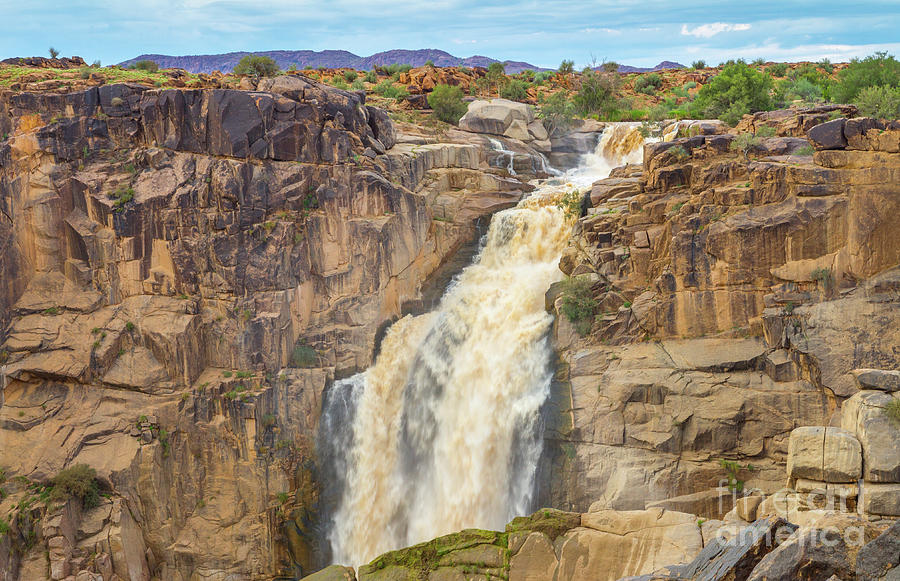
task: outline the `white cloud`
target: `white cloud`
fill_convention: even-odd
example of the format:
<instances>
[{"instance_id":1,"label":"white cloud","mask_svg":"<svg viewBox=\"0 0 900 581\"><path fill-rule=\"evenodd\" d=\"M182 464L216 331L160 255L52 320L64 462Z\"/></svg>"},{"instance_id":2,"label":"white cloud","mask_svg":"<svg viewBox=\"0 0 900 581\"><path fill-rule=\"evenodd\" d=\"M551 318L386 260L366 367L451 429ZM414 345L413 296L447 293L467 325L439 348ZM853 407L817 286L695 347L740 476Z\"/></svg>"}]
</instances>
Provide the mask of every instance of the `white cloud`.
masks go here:
<instances>
[{"instance_id":1,"label":"white cloud","mask_svg":"<svg viewBox=\"0 0 900 581\"><path fill-rule=\"evenodd\" d=\"M611 35L620 35L623 33L619 30L610 28L594 28L591 27L580 30L581 33L589 34L598 33L603 33Z\"/></svg>"},{"instance_id":2,"label":"white cloud","mask_svg":"<svg viewBox=\"0 0 900 581\"><path fill-rule=\"evenodd\" d=\"M697 26L691 29L686 24L682 25L681 32L682 35L693 36L700 38L709 38L724 32L741 31L745 31L750 29L752 25L745 23L740 23L732 24L720 22L705 24Z\"/></svg>"}]
</instances>

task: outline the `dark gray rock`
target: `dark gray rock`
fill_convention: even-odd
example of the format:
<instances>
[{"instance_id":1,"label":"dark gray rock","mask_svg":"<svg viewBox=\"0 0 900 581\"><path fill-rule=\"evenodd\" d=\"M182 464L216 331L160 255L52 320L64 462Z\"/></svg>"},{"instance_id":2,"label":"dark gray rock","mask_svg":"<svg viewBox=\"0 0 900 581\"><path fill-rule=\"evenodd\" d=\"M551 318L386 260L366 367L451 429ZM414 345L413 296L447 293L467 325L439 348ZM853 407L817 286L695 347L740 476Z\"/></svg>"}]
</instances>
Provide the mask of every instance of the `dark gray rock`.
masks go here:
<instances>
[{"instance_id":1,"label":"dark gray rock","mask_svg":"<svg viewBox=\"0 0 900 581\"><path fill-rule=\"evenodd\" d=\"M831 529L811 529L796 533L765 556L747 577L747 581L817 581L835 575L841 578L850 578L853 573L849 560L848 550L843 536L839 531Z\"/></svg>"},{"instance_id":2,"label":"dark gray rock","mask_svg":"<svg viewBox=\"0 0 900 581\"><path fill-rule=\"evenodd\" d=\"M817 125L811 128L808 133L808 138L817 150L844 149L848 144L844 134L844 127L848 120L844 118L840 118Z\"/></svg>"},{"instance_id":3,"label":"dark gray rock","mask_svg":"<svg viewBox=\"0 0 900 581\"><path fill-rule=\"evenodd\" d=\"M900 578L900 541L900 521L896 521L893 525L875 539L861 548L857 556L856 565L856 575L858 581L880 581L889 579L888 575L892 572L895 578Z\"/></svg>"}]
</instances>

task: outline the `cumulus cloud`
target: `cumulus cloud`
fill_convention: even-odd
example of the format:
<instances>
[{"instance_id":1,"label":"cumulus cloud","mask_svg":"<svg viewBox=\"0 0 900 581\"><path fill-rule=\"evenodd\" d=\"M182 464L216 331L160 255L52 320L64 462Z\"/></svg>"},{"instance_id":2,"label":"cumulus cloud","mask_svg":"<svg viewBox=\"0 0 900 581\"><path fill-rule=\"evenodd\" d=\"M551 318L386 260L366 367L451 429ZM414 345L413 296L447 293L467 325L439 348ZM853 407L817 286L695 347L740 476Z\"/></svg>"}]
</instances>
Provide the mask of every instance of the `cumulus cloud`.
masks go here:
<instances>
[{"instance_id":1,"label":"cumulus cloud","mask_svg":"<svg viewBox=\"0 0 900 581\"><path fill-rule=\"evenodd\" d=\"M733 24L721 22L700 25L690 29L686 24L682 25L681 32L682 35L693 36L700 38L709 38L724 32L741 31L745 31L750 29L751 25L747 23L737 23Z\"/></svg>"}]
</instances>

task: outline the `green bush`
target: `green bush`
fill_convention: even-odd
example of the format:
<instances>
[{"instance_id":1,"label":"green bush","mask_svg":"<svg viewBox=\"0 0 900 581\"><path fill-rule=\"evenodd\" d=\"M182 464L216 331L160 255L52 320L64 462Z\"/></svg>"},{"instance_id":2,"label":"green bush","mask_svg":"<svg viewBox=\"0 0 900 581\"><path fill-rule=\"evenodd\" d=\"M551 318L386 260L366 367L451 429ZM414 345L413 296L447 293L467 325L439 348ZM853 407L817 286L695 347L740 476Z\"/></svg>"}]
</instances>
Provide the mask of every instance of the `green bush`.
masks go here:
<instances>
[{"instance_id":1,"label":"green bush","mask_svg":"<svg viewBox=\"0 0 900 581\"><path fill-rule=\"evenodd\" d=\"M830 60L826 58L822 58L819 62L816 63L818 67L822 69L825 73L829 74L833 73L834 67Z\"/></svg>"},{"instance_id":2,"label":"green bush","mask_svg":"<svg viewBox=\"0 0 900 581\"><path fill-rule=\"evenodd\" d=\"M616 105L615 96L618 86L618 75L599 74L589 70L582 74L580 87L573 98L573 102L578 112L585 115L612 109Z\"/></svg>"},{"instance_id":3,"label":"green bush","mask_svg":"<svg viewBox=\"0 0 900 581\"><path fill-rule=\"evenodd\" d=\"M761 66L765 65L766 62L764 58L757 58L752 61L751 65L754 66Z\"/></svg>"},{"instance_id":4,"label":"green bush","mask_svg":"<svg viewBox=\"0 0 900 581\"><path fill-rule=\"evenodd\" d=\"M395 87L390 79L386 79L373 88L373 92L379 95L387 98L391 98L399 100L406 97L407 95L406 89Z\"/></svg>"},{"instance_id":5,"label":"green bush","mask_svg":"<svg viewBox=\"0 0 900 581\"><path fill-rule=\"evenodd\" d=\"M429 60L426 61L424 66L427 67L434 68L435 66L434 61L429 59Z\"/></svg>"},{"instance_id":6,"label":"green bush","mask_svg":"<svg viewBox=\"0 0 900 581\"><path fill-rule=\"evenodd\" d=\"M788 67L786 63L777 63L768 67L766 70L772 77L776 77L780 78L784 77L787 73Z\"/></svg>"},{"instance_id":7,"label":"green bush","mask_svg":"<svg viewBox=\"0 0 900 581\"><path fill-rule=\"evenodd\" d=\"M541 85L546 81L554 77L555 73L552 71L542 71L535 74L533 81L534 85Z\"/></svg>"},{"instance_id":8,"label":"green bush","mask_svg":"<svg viewBox=\"0 0 900 581\"><path fill-rule=\"evenodd\" d=\"M838 73L838 81L832 92L833 100L844 103L851 103L864 88L876 86L882 86L897 87L900 83L900 63L893 56L883 52L878 52L861 60L857 58L851 60L850 64Z\"/></svg>"},{"instance_id":9,"label":"green bush","mask_svg":"<svg viewBox=\"0 0 900 581\"><path fill-rule=\"evenodd\" d=\"M568 74L574 72L574 61L570 60L563 60L558 68L558 72L564 74Z\"/></svg>"},{"instance_id":10,"label":"green bush","mask_svg":"<svg viewBox=\"0 0 900 581\"><path fill-rule=\"evenodd\" d=\"M583 336L589 332L599 305L593 295L591 282L585 277L569 277L563 281L561 291L561 312L574 326L577 332Z\"/></svg>"},{"instance_id":11,"label":"green bush","mask_svg":"<svg viewBox=\"0 0 900 581\"><path fill-rule=\"evenodd\" d=\"M662 79L658 73L648 73L637 78L634 83L634 91L652 95L659 89L662 83Z\"/></svg>"},{"instance_id":12,"label":"green bush","mask_svg":"<svg viewBox=\"0 0 900 581\"><path fill-rule=\"evenodd\" d=\"M346 82L351 83L357 79L358 73L354 70L348 70L343 72L343 77Z\"/></svg>"},{"instance_id":13,"label":"green bush","mask_svg":"<svg viewBox=\"0 0 900 581\"><path fill-rule=\"evenodd\" d=\"M783 107L789 105L791 101L798 100L810 103L822 100L824 96L825 83L823 79L822 85L812 82L808 77L802 76L795 79L785 79L777 82L773 97L773 101L776 106Z\"/></svg>"},{"instance_id":14,"label":"green bush","mask_svg":"<svg viewBox=\"0 0 900 581\"><path fill-rule=\"evenodd\" d=\"M556 136L565 132L571 124L574 118L576 113L574 104L567 99L564 92L560 91L549 96L540 106L540 115L545 128L551 136Z\"/></svg>"},{"instance_id":15,"label":"green bush","mask_svg":"<svg viewBox=\"0 0 900 581\"><path fill-rule=\"evenodd\" d=\"M65 501L72 497L81 499L85 508L92 508L99 505L99 488L96 478L96 471L85 464L77 464L60 472L51 480L52 488L49 498L59 501Z\"/></svg>"},{"instance_id":16,"label":"green bush","mask_svg":"<svg viewBox=\"0 0 900 581\"><path fill-rule=\"evenodd\" d=\"M697 60L692 63L692 68L698 70L706 69L708 67L707 66L704 60Z\"/></svg>"},{"instance_id":17,"label":"green bush","mask_svg":"<svg viewBox=\"0 0 900 581\"><path fill-rule=\"evenodd\" d=\"M412 68L411 65L405 64L396 64L387 65L380 68L383 73L387 75L392 75L409 72Z\"/></svg>"},{"instance_id":18,"label":"green bush","mask_svg":"<svg viewBox=\"0 0 900 581\"><path fill-rule=\"evenodd\" d=\"M769 92L772 87L772 78L743 62L734 62L729 64L707 84L701 88L691 108L692 112L708 117L716 117L734 126L743 114L772 109L772 99Z\"/></svg>"},{"instance_id":19,"label":"green bush","mask_svg":"<svg viewBox=\"0 0 900 581\"><path fill-rule=\"evenodd\" d=\"M234 74L243 76L266 77L276 76L279 72L279 68L275 61L270 57L255 55L245 55L233 69Z\"/></svg>"},{"instance_id":20,"label":"green bush","mask_svg":"<svg viewBox=\"0 0 900 581\"><path fill-rule=\"evenodd\" d=\"M466 113L468 106L462 99L463 95L462 90L457 86L438 84L431 93L428 94L427 99L429 105L434 111L436 116L441 120L448 123L454 124L458 123L459 119Z\"/></svg>"},{"instance_id":21,"label":"green bush","mask_svg":"<svg viewBox=\"0 0 900 581\"><path fill-rule=\"evenodd\" d=\"M900 87L893 88L886 86L875 86L864 88L859 92L854 101L862 115L884 119L892 120L900 118Z\"/></svg>"},{"instance_id":22,"label":"green bush","mask_svg":"<svg viewBox=\"0 0 900 581\"><path fill-rule=\"evenodd\" d=\"M372 70L365 72L364 78L365 82L367 82L373 84L377 83L377 74Z\"/></svg>"},{"instance_id":23,"label":"green bush","mask_svg":"<svg viewBox=\"0 0 900 581\"><path fill-rule=\"evenodd\" d=\"M513 79L501 89L500 95L502 98L516 101L520 101L527 98L527 83L523 82L524 81Z\"/></svg>"},{"instance_id":24,"label":"green bush","mask_svg":"<svg viewBox=\"0 0 900 581\"><path fill-rule=\"evenodd\" d=\"M134 63L132 67L134 69L153 73L158 71L159 67L157 63L151 60L141 60Z\"/></svg>"}]
</instances>

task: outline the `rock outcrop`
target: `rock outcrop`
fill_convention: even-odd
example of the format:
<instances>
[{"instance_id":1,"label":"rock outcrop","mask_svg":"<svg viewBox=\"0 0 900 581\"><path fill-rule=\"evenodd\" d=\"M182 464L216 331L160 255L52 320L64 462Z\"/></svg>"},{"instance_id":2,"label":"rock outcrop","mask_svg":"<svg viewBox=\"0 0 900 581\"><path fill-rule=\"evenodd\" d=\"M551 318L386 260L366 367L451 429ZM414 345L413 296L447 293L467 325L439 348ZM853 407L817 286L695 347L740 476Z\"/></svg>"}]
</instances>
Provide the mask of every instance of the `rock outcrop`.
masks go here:
<instances>
[{"instance_id":1,"label":"rock outcrop","mask_svg":"<svg viewBox=\"0 0 900 581\"><path fill-rule=\"evenodd\" d=\"M441 142L399 135L386 112L366 105L363 94L341 91L293 75L261 81L256 90L155 90L139 85L105 85L74 93L0 93L0 204L0 444L0 466L8 479L0 496L0 517L12 525L0 541L3 581L101 576L105 579L263 578L301 575L320 566L315 525L318 492L313 441L325 388L335 377L350 374L371 363L380 327L414 307L429 279L458 248L477 237L476 220L516 202L530 186L491 168L483 140L458 131ZM65 468L80 463L94 468L104 500L96 507L50 499L50 479Z\"/></svg>"}]
</instances>

